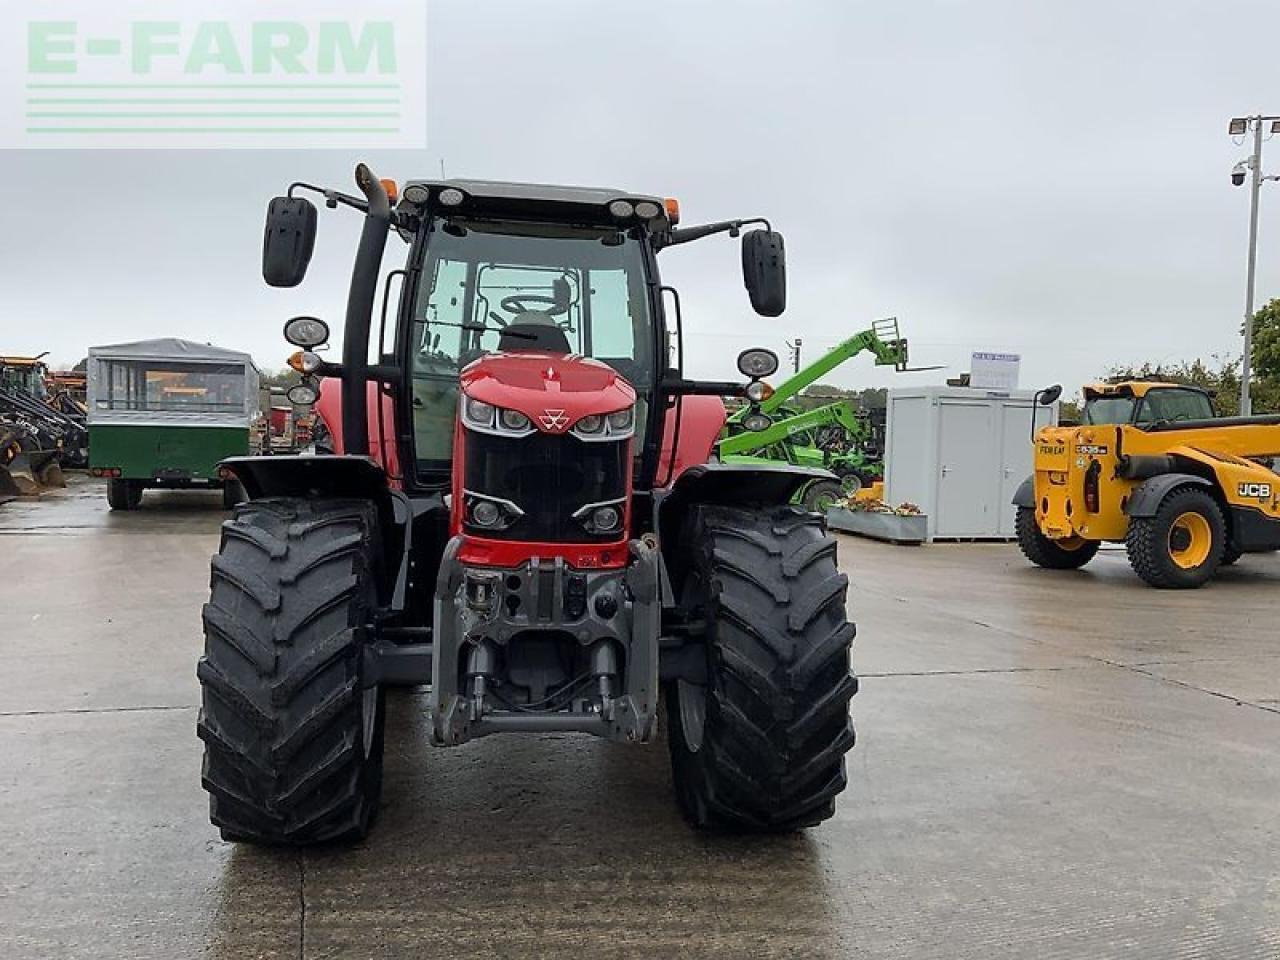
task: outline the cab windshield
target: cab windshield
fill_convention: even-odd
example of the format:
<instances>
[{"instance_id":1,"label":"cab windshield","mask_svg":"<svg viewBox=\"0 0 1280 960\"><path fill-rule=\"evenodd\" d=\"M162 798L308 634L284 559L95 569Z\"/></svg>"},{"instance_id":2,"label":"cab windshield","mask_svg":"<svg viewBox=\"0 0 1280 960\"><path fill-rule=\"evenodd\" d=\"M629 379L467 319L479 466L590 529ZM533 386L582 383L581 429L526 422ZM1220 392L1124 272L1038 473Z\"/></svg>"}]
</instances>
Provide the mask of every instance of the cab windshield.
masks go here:
<instances>
[{"instance_id":1,"label":"cab windshield","mask_svg":"<svg viewBox=\"0 0 1280 960\"><path fill-rule=\"evenodd\" d=\"M515 342L592 357L610 365L631 383L637 393L637 450L655 375L653 323L641 241L612 229L454 219L433 221L413 309L410 342L416 458L421 469L439 469L450 460L460 370L480 356L497 350L504 329Z\"/></svg>"}]
</instances>

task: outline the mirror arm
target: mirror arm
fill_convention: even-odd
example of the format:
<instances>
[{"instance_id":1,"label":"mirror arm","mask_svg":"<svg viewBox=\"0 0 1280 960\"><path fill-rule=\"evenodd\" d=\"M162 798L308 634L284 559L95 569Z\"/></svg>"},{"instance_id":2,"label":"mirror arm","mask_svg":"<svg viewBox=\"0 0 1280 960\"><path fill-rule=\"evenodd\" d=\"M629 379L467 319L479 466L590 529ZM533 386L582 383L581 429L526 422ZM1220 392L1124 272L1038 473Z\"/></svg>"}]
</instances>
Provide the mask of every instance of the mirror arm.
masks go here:
<instances>
[{"instance_id":1,"label":"mirror arm","mask_svg":"<svg viewBox=\"0 0 1280 960\"><path fill-rule=\"evenodd\" d=\"M287 194L290 198L294 197L296 190L305 190L317 193L323 196L327 207L334 210L339 203L366 213L368 209L368 202L342 192L299 181L290 184Z\"/></svg>"},{"instance_id":2,"label":"mirror arm","mask_svg":"<svg viewBox=\"0 0 1280 960\"><path fill-rule=\"evenodd\" d=\"M745 397L746 385L740 382L726 381L708 381L690 380L679 377L668 377L659 382L659 389L662 393L674 396L691 396L689 395L732 397Z\"/></svg>"},{"instance_id":3,"label":"mirror arm","mask_svg":"<svg viewBox=\"0 0 1280 960\"><path fill-rule=\"evenodd\" d=\"M690 242L708 236L719 233L727 232L736 237L743 226L754 224L763 224L766 230L773 232L768 220L764 218L750 218L748 219L723 221L683 228L674 228L667 233L664 245L670 246Z\"/></svg>"}]
</instances>

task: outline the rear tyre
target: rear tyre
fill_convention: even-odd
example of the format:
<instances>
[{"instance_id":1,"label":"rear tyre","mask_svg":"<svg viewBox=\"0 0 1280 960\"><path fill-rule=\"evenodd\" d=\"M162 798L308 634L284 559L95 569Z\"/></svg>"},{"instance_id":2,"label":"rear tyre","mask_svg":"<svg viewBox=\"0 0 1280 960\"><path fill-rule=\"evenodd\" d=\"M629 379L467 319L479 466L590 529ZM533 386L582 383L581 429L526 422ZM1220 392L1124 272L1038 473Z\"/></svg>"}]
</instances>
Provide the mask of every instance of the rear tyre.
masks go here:
<instances>
[{"instance_id":1,"label":"rear tyre","mask_svg":"<svg viewBox=\"0 0 1280 960\"><path fill-rule=\"evenodd\" d=\"M204 609L205 652L197 668L203 699L196 731L205 744L202 783L210 795L210 819L228 839L295 845L364 836L380 800L383 757L384 696L381 688L364 685L363 635L375 602L374 567L376 526L374 507L365 501L310 501L282 498L255 501L238 508L234 518L224 523L220 553L212 560L211 597Z\"/></svg>"},{"instance_id":2,"label":"rear tyre","mask_svg":"<svg viewBox=\"0 0 1280 960\"><path fill-rule=\"evenodd\" d=\"M1075 538L1067 540L1053 540L1043 535L1036 520L1034 509L1020 506L1017 510L1015 525L1018 543L1021 551L1028 560L1040 567L1061 570L1077 569L1088 563L1096 554L1100 546L1099 542Z\"/></svg>"},{"instance_id":3,"label":"rear tyre","mask_svg":"<svg viewBox=\"0 0 1280 960\"><path fill-rule=\"evenodd\" d=\"M132 510L137 508L141 503L143 488L138 481L124 479L110 479L108 483L107 496L109 507L113 510Z\"/></svg>"},{"instance_id":4,"label":"rear tyre","mask_svg":"<svg viewBox=\"0 0 1280 960\"><path fill-rule=\"evenodd\" d=\"M1224 549L1223 556L1219 566L1227 566L1234 565L1243 556L1243 552L1229 543Z\"/></svg>"},{"instance_id":5,"label":"rear tyre","mask_svg":"<svg viewBox=\"0 0 1280 960\"><path fill-rule=\"evenodd\" d=\"M850 647L856 630L846 617L847 578L836 570L836 541L825 533L820 518L788 506L759 512L711 506L699 508L686 531L693 564L684 589L684 603L690 614L706 620L706 684L679 681L666 689L669 740L677 798L683 814L696 827L756 832L784 832L815 825L833 815L836 797L846 786L844 754L855 744L848 705L858 686L850 671Z\"/></svg>"},{"instance_id":6,"label":"rear tyre","mask_svg":"<svg viewBox=\"0 0 1280 960\"><path fill-rule=\"evenodd\" d=\"M820 480L810 485L802 496L802 504L807 511L825 516L826 510L843 499L844 494L838 481Z\"/></svg>"},{"instance_id":7,"label":"rear tyre","mask_svg":"<svg viewBox=\"0 0 1280 960\"><path fill-rule=\"evenodd\" d=\"M1131 566L1145 582L1154 587L1165 589L1191 589L1200 587L1212 577L1221 564L1226 548L1225 524L1220 507L1208 492L1194 487L1181 487L1168 494L1152 517L1131 517L1126 542Z\"/></svg>"}]
</instances>

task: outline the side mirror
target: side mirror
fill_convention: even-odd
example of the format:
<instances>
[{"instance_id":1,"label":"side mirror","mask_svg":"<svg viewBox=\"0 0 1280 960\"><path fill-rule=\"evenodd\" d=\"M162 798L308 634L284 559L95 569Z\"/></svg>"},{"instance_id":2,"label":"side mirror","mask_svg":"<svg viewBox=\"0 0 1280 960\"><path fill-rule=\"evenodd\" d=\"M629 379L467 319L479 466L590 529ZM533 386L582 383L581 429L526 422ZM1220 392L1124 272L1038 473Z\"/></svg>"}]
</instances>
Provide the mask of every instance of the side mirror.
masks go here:
<instances>
[{"instance_id":1,"label":"side mirror","mask_svg":"<svg viewBox=\"0 0 1280 960\"><path fill-rule=\"evenodd\" d=\"M786 308L786 275L784 242L781 233L769 230L753 230L744 234L742 242L742 264L744 283L748 291L752 306L756 313L763 316L774 317L781 315Z\"/></svg>"},{"instance_id":2,"label":"side mirror","mask_svg":"<svg viewBox=\"0 0 1280 960\"><path fill-rule=\"evenodd\" d=\"M1060 384L1056 384L1037 392L1036 397L1036 402L1041 405L1045 406L1049 406L1058 401L1061 396L1063 389Z\"/></svg>"},{"instance_id":3,"label":"side mirror","mask_svg":"<svg viewBox=\"0 0 1280 960\"><path fill-rule=\"evenodd\" d=\"M306 274L314 247L317 221L317 211L313 204L304 198L276 197L269 203L264 236L262 266L263 278L268 285L275 287L293 287L301 283Z\"/></svg>"}]
</instances>

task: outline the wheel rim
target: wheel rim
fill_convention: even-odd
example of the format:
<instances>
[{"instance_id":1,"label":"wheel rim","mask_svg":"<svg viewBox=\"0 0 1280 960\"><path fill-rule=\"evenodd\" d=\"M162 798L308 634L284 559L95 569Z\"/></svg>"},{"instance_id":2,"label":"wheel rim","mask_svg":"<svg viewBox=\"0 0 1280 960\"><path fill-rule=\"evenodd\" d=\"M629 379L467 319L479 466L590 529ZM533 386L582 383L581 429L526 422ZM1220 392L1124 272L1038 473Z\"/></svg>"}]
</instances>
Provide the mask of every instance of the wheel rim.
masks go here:
<instances>
[{"instance_id":1,"label":"wheel rim","mask_svg":"<svg viewBox=\"0 0 1280 960\"><path fill-rule=\"evenodd\" d=\"M861 479L857 474L847 474L841 478L841 488L843 493L847 496L852 496L859 492L863 486Z\"/></svg>"},{"instance_id":2,"label":"wheel rim","mask_svg":"<svg viewBox=\"0 0 1280 960\"><path fill-rule=\"evenodd\" d=\"M1084 539L1079 537L1071 537L1060 540L1054 542L1061 549L1068 552L1074 552L1083 548L1089 542Z\"/></svg>"},{"instance_id":3,"label":"wheel rim","mask_svg":"<svg viewBox=\"0 0 1280 960\"><path fill-rule=\"evenodd\" d=\"M677 680L677 695L681 728L685 744L692 753L697 753L703 742L705 732L706 712L706 688L683 680Z\"/></svg>"},{"instance_id":4,"label":"wheel rim","mask_svg":"<svg viewBox=\"0 0 1280 960\"><path fill-rule=\"evenodd\" d=\"M1202 566L1209 558L1213 542L1212 530L1208 521L1201 513L1189 511L1182 514L1175 519L1169 530L1168 543L1169 554L1175 564L1181 569L1190 570Z\"/></svg>"}]
</instances>

